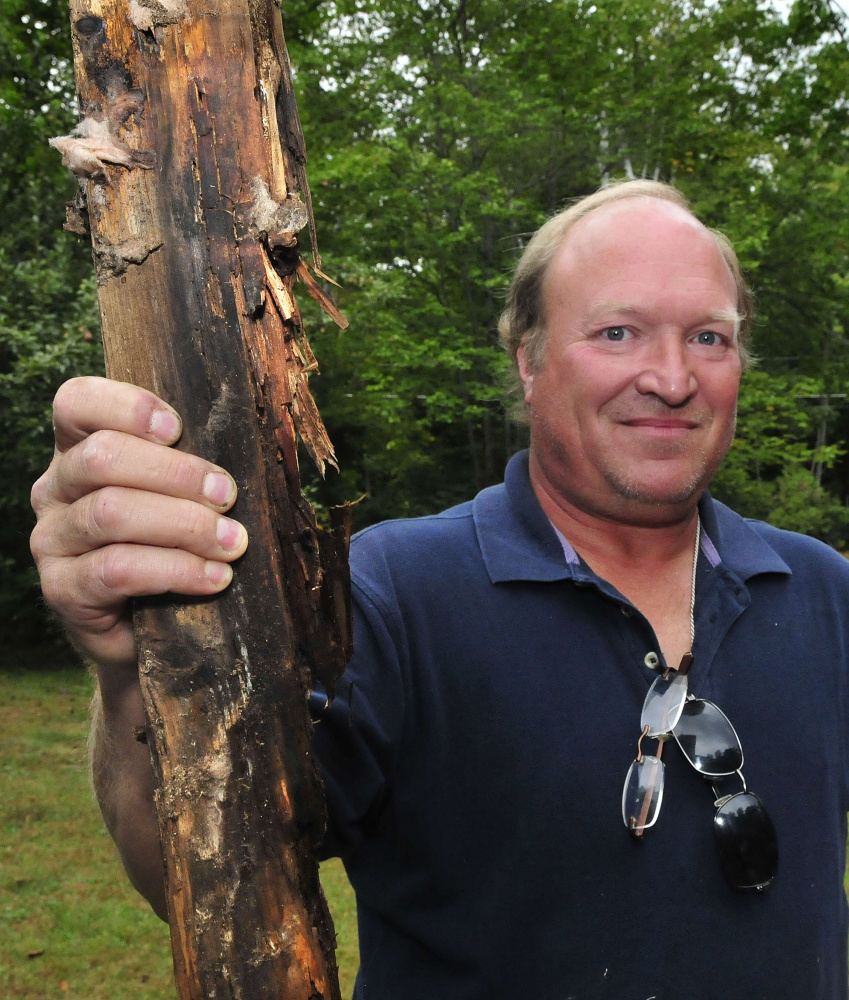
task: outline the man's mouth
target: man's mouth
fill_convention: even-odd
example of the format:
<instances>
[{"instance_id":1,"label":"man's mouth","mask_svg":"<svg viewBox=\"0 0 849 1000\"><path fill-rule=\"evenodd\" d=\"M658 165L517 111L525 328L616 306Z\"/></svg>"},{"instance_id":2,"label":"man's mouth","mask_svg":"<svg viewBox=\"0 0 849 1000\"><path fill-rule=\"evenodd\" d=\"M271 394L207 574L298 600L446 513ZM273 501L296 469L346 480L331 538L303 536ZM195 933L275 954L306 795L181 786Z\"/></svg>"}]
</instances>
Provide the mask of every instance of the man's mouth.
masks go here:
<instances>
[{"instance_id":1,"label":"man's mouth","mask_svg":"<svg viewBox=\"0 0 849 1000\"><path fill-rule=\"evenodd\" d=\"M700 424L699 420L677 417L654 417L633 418L624 420L622 422L625 426L661 431L686 431L698 428Z\"/></svg>"}]
</instances>

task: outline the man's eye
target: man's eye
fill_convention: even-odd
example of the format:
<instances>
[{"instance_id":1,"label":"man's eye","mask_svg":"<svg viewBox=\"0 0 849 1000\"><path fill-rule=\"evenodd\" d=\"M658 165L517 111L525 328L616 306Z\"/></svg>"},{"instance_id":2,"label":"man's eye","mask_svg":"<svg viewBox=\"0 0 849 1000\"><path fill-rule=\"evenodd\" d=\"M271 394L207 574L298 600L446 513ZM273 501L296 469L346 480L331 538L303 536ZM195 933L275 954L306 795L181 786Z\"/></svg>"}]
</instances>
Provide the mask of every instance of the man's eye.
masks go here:
<instances>
[{"instance_id":1,"label":"man's eye","mask_svg":"<svg viewBox=\"0 0 849 1000\"><path fill-rule=\"evenodd\" d=\"M703 331L695 337L696 343L706 346L719 346L725 342L725 338L713 331Z\"/></svg>"},{"instance_id":2,"label":"man's eye","mask_svg":"<svg viewBox=\"0 0 849 1000\"><path fill-rule=\"evenodd\" d=\"M611 342L621 342L631 338L631 331L624 327L620 326L612 326L601 331L601 337Z\"/></svg>"}]
</instances>

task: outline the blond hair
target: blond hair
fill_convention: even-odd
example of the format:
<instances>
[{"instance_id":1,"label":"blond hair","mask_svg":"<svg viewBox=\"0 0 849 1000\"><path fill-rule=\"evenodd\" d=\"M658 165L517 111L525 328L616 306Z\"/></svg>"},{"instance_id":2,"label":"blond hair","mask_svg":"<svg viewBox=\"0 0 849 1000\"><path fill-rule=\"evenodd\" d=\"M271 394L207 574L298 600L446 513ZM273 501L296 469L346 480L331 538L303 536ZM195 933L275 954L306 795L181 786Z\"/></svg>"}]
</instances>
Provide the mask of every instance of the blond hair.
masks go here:
<instances>
[{"instance_id":1,"label":"blond hair","mask_svg":"<svg viewBox=\"0 0 849 1000\"><path fill-rule=\"evenodd\" d=\"M530 372L538 373L544 361L547 334L543 288L545 278L555 255L576 223L595 210L613 202L631 198L652 198L673 203L695 218L686 198L679 190L666 183L643 179L615 183L579 200L547 221L532 237L519 260L508 291L507 307L500 319L498 327L502 344L516 365L518 348L524 341L524 356ZM720 232L708 229L729 269L735 282L737 293L737 312L739 316L738 348L744 367L748 362L754 299L743 277L737 256L729 240Z\"/></svg>"}]
</instances>

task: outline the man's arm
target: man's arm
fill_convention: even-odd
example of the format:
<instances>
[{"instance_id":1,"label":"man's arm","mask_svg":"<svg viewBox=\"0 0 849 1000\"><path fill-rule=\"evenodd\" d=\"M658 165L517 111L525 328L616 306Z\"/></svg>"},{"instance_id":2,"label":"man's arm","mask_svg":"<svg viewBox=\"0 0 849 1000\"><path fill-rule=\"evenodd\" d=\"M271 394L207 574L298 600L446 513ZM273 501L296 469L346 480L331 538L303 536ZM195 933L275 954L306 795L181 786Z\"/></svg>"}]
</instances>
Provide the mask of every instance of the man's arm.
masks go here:
<instances>
[{"instance_id":1,"label":"man's arm","mask_svg":"<svg viewBox=\"0 0 849 1000\"><path fill-rule=\"evenodd\" d=\"M154 806L154 777L148 747L134 738L137 728L144 725L144 715L137 671L134 666L124 669L96 668L98 687L92 704L92 722L89 741L92 783L106 826L116 844L131 882L163 920L167 920L163 865Z\"/></svg>"},{"instance_id":2,"label":"man's arm","mask_svg":"<svg viewBox=\"0 0 849 1000\"><path fill-rule=\"evenodd\" d=\"M95 378L79 378L62 385L54 403L55 454L49 468L33 487L32 501L38 520L30 541L46 600L60 618L73 644L83 656L95 664L98 686L91 740L93 780L100 807L132 881L161 917L165 916L163 877L153 799L153 778L148 749L136 739L137 728L145 723L129 607L131 597L171 592L192 595L214 594L225 588L233 576L229 564L246 550L248 536L240 524L222 515L234 503L237 489L230 475L215 465L168 447L180 439L180 417L153 394L131 385Z\"/></svg>"}]
</instances>

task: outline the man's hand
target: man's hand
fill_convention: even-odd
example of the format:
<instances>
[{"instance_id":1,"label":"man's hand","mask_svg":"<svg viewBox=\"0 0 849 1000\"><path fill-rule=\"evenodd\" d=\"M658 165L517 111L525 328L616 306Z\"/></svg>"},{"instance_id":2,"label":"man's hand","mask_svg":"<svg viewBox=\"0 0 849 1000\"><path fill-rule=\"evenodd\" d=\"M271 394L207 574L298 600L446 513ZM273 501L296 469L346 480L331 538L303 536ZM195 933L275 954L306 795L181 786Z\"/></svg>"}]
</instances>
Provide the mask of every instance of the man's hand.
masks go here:
<instances>
[{"instance_id":1,"label":"man's hand","mask_svg":"<svg viewBox=\"0 0 849 1000\"><path fill-rule=\"evenodd\" d=\"M45 599L59 616L79 650L103 666L130 666L136 656L128 608L128 598L172 592L189 595L209 595L224 589L233 577L230 563L245 551L248 536L241 524L221 515L236 501L236 484L222 468L171 448L181 435L181 420L174 410L148 391L128 384L90 377L69 380L59 389L54 402L55 454L49 468L32 489L32 504L39 520L31 538L31 548L38 567Z\"/></svg>"}]
</instances>

